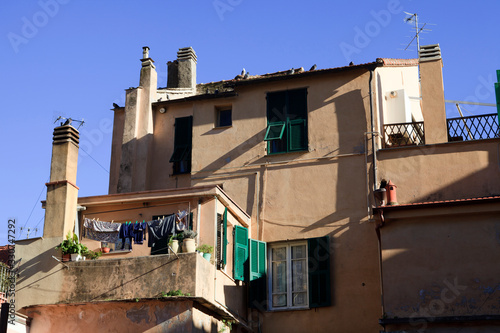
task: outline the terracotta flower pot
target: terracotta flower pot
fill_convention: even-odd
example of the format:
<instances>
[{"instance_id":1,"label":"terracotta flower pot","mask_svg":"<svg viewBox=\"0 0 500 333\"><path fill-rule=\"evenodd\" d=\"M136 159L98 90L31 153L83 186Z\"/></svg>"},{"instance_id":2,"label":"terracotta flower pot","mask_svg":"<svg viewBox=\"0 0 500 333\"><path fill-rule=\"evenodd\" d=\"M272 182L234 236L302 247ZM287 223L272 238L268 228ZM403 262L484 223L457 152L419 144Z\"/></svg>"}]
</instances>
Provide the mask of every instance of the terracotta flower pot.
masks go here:
<instances>
[{"instance_id":1,"label":"terracotta flower pot","mask_svg":"<svg viewBox=\"0 0 500 333\"><path fill-rule=\"evenodd\" d=\"M110 252L110 248L108 247L102 247L102 252L105 253L109 253Z\"/></svg>"},{"instance_id":2,"label":"terracotta flower pot","mask_svg":"<svg viewBox=\"0 0 500 333\"><path fill-rule=\"evenodd\" d=\"M62 260L63 262L67 262L71 260L71 255L69 254L63 254L62 256Z\"/></svg>"}]
</instances>

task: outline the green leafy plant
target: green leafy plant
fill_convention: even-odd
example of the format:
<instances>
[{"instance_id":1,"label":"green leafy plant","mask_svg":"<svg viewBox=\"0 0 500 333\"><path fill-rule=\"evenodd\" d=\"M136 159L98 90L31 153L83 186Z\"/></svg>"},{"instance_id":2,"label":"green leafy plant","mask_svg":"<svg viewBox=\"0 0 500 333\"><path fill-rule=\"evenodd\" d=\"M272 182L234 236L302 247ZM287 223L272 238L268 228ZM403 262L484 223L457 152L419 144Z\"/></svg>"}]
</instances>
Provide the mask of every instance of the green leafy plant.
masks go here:
<instances>
[{"instance_id":1,"label":"green leafy plant","mask_svg":"<svg viewBox=\"0 0 500 333\"><path fill-rule=\"evenodd\" d=\"M217 332L220 333L225 332L227 328L229 331L229 332L231 331L233 322L229 320L223 319L221 320L223 325L221 329Z\"/></svg>"},{"instance_id":2,"label":"green leafy plant","mask_svg":"<svg viewBox=\"0 0 500 333\"><path fill-rule=\"evenodd\" d=\"M205 244L198 246L197 250L200 252L212 254L214 249L213 246Z\"/></svg>"},{"instance_id":3,"label":"green leafy plant","mask_svg":"<svg viewBox=\"0 0 500 333\"><path fill-rule=\"evenodd\" d=\"M162 292L158 295L161 297L165 297L182 296L192 296L188 293L184 294L181 290L172 290L167 292Z\"/></svg>"},{"instance_id":4,"label":"green leafy plant","mask_svg":"<svg viewBox=\"0 0 500 333\"><path fill-rule=\"evenodd\" d=\"M98 259L102 254L102 252L100 251L95 251L89 250L89 249L85 247L86 249L85 248L82 252L82 256L85 256L87 259L94 260Z\"/></svg>"},{"instance_id":5,"label":"green leafy plant","mask_svg":"<svg viewBox=\"0 0 500 333\"><path fill-rule=\"evenodd\" d=\"M61 249L63 255L68 254L78 254L82 255L82 252L84 252L88 251L88 248L84 245L80 243L77 235L70 232L66 235L66 239L57 246L55 248L56 250Z\"/></svg>"}]
</instances>

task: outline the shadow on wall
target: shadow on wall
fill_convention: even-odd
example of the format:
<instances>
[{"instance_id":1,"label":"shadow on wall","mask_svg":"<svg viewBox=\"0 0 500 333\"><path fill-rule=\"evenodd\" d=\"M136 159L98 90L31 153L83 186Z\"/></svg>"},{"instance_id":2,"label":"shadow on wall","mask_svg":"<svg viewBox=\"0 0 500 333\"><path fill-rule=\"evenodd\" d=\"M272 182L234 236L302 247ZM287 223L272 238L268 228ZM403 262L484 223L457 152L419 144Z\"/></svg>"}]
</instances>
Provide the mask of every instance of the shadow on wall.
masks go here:
<instances>
[{"instance_id":1,"label":"shadow on wall","mask_svg":"<svg viewBox=\"0 0 500 333\"><path fill-rule=\"evenodd\" d=\"M36 288L40 282L54 274L59 273L62 269L64 267L51 256L60 257L60 251L54 249L54 246L38 254L34 257L26 261L21 258L21 263L19 273L17 280L18 285L23 283L27 278L37 275L44 276L39 279L17 289L16 291L20 291L27 288ZM28 248L32 249L37 246L42 247L45 240L43 239L29 239L19 242L16 246ZM49 274L45 274L57 267L55 266L60 266L60 269L54 271Z\"/></svg>"},{"instance_id":2,"label":"shadow on wall","mask_svg":"<svg viewBox=\"0 0 500 333\"><path fill-rule=\"evenodd\" d=\"M378 156L380 163L380 178L390 179L399 186L398 195L400 203L421 202L470 198L496 195L500 195L500 181L498 176L500 172L500 143L496 140L482 140L473 142L457 142L444 145L418 146L405 149L384 150L380 152ZM486 154L488 159L483 159Z\"/></svg>"}]
</instances>

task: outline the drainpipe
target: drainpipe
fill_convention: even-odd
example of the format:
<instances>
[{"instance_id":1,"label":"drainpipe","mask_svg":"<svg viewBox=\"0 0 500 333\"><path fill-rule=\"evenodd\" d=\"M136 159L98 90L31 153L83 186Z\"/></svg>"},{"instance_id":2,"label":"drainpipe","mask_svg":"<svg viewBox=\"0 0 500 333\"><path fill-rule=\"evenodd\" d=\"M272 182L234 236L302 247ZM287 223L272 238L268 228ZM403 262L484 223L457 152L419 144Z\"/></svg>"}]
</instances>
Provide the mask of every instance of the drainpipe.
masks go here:
<instances>
[{"instance_id":1,"label":"drainpipe","mask_svg":"<svg viewBox=\"0 0 500 333\"><path fill-rule=\"evenodd\" d=\"M374 191L376 187L378 182L377 175L377 169L376 148L376 144L374 139L375 127L374 115L373 106L373 99L372 82L373 78L374 68L370 68L369 89L370 108L371 128L372 136L371 134L372 144L373 163L374 181Z\"/></svg>"}]
</instances>

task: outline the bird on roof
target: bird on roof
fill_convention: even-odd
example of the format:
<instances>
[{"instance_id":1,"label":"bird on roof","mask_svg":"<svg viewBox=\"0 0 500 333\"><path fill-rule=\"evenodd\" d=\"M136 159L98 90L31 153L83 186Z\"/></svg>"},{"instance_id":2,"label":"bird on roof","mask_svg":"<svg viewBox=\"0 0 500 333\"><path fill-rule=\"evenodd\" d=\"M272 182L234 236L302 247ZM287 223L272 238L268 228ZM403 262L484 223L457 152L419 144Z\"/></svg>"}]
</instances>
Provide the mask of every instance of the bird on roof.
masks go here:
<instances>
[{"instance_id":1,"label":"bird on roof","mask_svg":"<svg viewBox=\"0 0 500 333\"><path fill-rule=\"evenodd\" d=\"M249 72L247 72L245 73L243 78L246 79L250 78L249 77Z\"/></svg>"},{"instance_id":2,"label":"bird on roof","mask_svg":"<svg viewBox=\"0 0 500 333\"><path fill-rule=\"evenodd\" d=\"M243 76L245 76L246 72L245 68L243 68L241 74Z\"/></svg>"},{"instance_id":3,"label":"bird on roof","mask_svg":"<svg viewBox=\"0 0 500 333\"><path fill-rule=\"evenodd\" d=\"M295 73L295 69L293 68L289 70L288 74L290 75Z\"/></svg>"},{"instance_id":4,"label":"bird on roof","mask_svg":"<svg viewBox=\"0 0 500 333\"><path fill-rule=\"evenodd\" d=\"M316 70L317 66L315 63L310 69L310 71L312 71Z\"/></svg>"},{"instance_id":5,"label":"bird on roof","mask_svg":"<svg viewBox=\"0 0 500 333\"><path fill-rule=\"evenodd\" d=\"M353 66L355 64L351 61L349 64L349 66Z\"/></svg>"},{"instance_id":6,"label":"bird on roof","mask_svg":"<svg viewBox=\"0 0 500 333\"><path fill-rule=\"evenodd\" d=\"M120 107L117 103L113 103L113 107L115 108L119 108Z\"/></svg>"}]
</instances>

